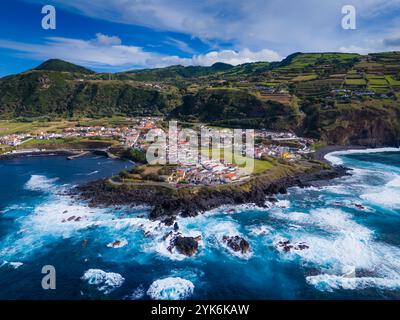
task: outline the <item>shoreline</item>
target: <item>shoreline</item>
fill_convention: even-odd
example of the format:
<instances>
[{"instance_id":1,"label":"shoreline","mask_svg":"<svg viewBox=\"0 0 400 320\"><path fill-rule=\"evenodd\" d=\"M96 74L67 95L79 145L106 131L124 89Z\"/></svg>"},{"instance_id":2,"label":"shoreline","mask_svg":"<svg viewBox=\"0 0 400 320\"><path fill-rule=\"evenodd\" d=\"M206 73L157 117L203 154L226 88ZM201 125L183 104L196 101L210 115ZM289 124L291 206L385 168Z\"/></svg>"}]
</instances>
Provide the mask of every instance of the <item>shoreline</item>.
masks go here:
<instances>
[{"instance_id":1,"label":"shoreline","mask_svg":"<svg viewBox=\"0 0 400 320\"><path fill-rule=\"evenodd\" d=\"M53 150L40 150L36 151L32 150L21 150L17 152L13 153L1 154L0 156L0 160L8 160L28 157L32 157L55 156L65 156L67 157L72 156L76 156L84 152L88 152L94 154L100 155L104 155L106 157L110 157L106 151L98 149L77 150L71 149L55 149Z\"/></svg>"},{"instance_id":2,"label":"shoreline","mask_svg":"<svg viewBox=\"0 0 400 320\"><path fill-rule=\"evenodd\" d=\"M274 180L255 177L247 183L247 188L235 187L224 189L205 187L195 192L191 190L164 190L163 188L147 187L132 188L125 186L116 187L109 184L106 179L87 183L79 186L72 190L70 195L79 200L87 201L91 207L105 207L125 205L129 206L146 205L152 208L148 217L153 220L172 221L178 216L189 217L198 215L225 205L233 205L254 204L260 207L265 207L267 201L277 201L275 196L279 194L286 194L289 187L307 187L315 185L320 185L326 181L348 175L348 168L340 166L332 166L328 169L320 169L313 172L305 172L284 176Z\"/></svg>"},{"instance_id":3,"label":"shoreline","mask_svg":"<svg viewBox=\"0 0 400 320\"><path fill-rule=\"evenodd\" d=\"M244 188L232 186L223 189L208 187L203 187L195 192L189 189L185 190L166 190L162 188L142 186L135 188L123 185L118 187L110 185L107 179L90 182L78 186L71 191L70 195L75 198L86 201L93 207L107 207L117 205L144 205L151 206L149 218L154 220L173 219L177 216L195 216L224 205L238 205L254 203L258 206L265 206L265 201L275 201L278 194L285 194L290 187L299 187L320 186L330 180L344 176L349 175L350 169L342 166L342 163L328 159L327 155L336 153L354 151L354 153L366 151L371 152L400 151L400 149L390 148L382 148L370 149L360 146L329 146L316 151L315 158L329 166L325 169L322 165L314 167L314 171L308 172L287 173L287 175L279 177L274 180L254 176ZM8 159L21 157L62 155L66 156L77 155L84 150L66 150L52 150L1 155L0 159ZM85 150L93 153L108 156L107 152L103 150Z\"/></svg>"},{"instance_id":4,"label":"shoreline","mask_svg":"<svg viewBox=\"0 0 400 320\"><path fill-rule=\"evenodd\" d=\"M328 161L325 157L327 155L331 153L344 151L357 150L364 150L368 149L368 147L362 146L353 145L345 146L335 145L331 145L333 146L327 146L315 151L315 158L320 161L324 162L330 165L332 165L332 163Z\"/></svg>"},{"instance_id":5,"label":"shoreline","mask_svg":"<svg viewBox=\"0 0 400 320\"><path fill-rule=\"evenodd\" d=\"M361 146L329 146L316 151L315 155L318 160L326 163L332 166L339 166L343 165L343 161L342 161L335 156L347 154L372 153L396 152L400 152L400 148L392 147L386 146L388 147L381 147L373 148Z\"/></svg>"}]
</instances>

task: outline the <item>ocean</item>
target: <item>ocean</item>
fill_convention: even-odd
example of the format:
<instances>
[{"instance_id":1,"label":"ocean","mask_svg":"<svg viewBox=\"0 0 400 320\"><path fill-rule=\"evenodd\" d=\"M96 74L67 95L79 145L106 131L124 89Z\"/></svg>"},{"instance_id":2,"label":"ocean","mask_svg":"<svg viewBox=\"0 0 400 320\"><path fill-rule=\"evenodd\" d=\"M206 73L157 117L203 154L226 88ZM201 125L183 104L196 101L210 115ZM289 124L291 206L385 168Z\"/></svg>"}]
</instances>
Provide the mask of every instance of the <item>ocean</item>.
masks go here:
<instances>
[{"instance_id":1,"label":"ocean","mask_svg":"<svg viewBox=\"0 0 400 320\"><path fill-rule=\"evenodd\" d=\"M167 234L174 228L144 218L149 209L145 207L90 208L86 203L71 199L65 192L77 184L106 177L132 166L129 162L117 161L91 155L70 162L61 156L47 157L31 157L0 161L0 299L297 299L400 299L400 153L390 149L381 150L333 153L327 156L330 161L351 168L352 175L330 181L320 187L290 188L288 195L279 195L277 203L266 203L268 207L260 208L253 205L222 207L192 218L178 218L179 232L188 236L202 236L198 253L191 257L183 256L174 250L170 251ZM233 252L226 247L221 238L236 235L246 238L250 245L250 252L243 254ZM45 265L55 266L56 274L56 290L43 290L41 283L44 276L41 271Z\"/></svg>"}]
</instances>

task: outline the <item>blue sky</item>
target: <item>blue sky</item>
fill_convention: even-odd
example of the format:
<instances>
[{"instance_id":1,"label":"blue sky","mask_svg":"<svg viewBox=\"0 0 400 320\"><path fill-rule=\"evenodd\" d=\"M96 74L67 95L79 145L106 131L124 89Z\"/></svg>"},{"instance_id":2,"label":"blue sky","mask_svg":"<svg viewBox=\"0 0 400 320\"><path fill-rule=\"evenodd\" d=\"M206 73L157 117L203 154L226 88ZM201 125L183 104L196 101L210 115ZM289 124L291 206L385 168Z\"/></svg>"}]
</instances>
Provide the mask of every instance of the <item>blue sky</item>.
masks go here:
<instances>
[{"instance_id":1,"label":"blue sky","mask_svg":"<svg viewBox=\"0 0 400 320\"><path fill-rule=\"evenodd\" d=\"M100 71L113 72L130 69L159 67L178 64L187 65L210 65L218 61L234 64L257 61L276 61L294 52L319 52L328 51L365 53L383 51L400 50L400 0L204 0L98 0L88 1L66 0L45 1L35 0L3 0L0 4L0 76L20 72L33 67L50 58L61 58ZM57 30L44 30L41 26L41 7L47 4L54 5L57 11ZM341 26L341 7L349 3L356 8L357 30L344 30Z\"/></svg>"}]
</instances>

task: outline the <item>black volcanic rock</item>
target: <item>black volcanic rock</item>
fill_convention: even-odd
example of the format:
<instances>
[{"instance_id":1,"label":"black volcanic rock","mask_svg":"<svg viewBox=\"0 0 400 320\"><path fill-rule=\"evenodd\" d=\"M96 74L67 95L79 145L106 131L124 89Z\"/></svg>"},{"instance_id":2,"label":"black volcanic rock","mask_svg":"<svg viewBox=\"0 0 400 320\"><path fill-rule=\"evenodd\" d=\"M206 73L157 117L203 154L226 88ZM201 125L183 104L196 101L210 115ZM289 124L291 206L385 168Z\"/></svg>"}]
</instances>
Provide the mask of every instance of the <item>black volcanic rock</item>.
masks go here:
<instances>
[{"instance_id":1,"label":"black volcanic rock","mask_svg":"<svg viewBox=\"0 0 400 320\"><path fill-rule=\"evenodd\" d=\"M171 226L173 225L175 221L175 217L169 217L165 218L162 222L167 226Z\"/></svg>"},{"instance_id":2,"label":"black volcanic rock","mask_svg":"<svg viewBox=\"0 0 400 320\"><path fill-rule=\"evenodd\" d=\"M250 249L250 245L249 244L245 239L241 237L236 235L237 236L228 237L230 236L223 236L222 240L227 246L229 248L235 252L240 252L243 254L244 254L248 253Z\"/></svg>"},{"instance_id":3,"label":"black volcanic rock","mask_svg":"<svg viewBox=\"0 0 400 320\"><path fill-rule=\"evenodd\" d=\"M286 253L291 252L291 250L298 251L309 249L309 246L306 244L302 242L300 243L292 243L291 241L287 240L283 241L279 241L276 246L277 246L278 249L281 250Z\"/></svg>"},{"instance_id":4,"label":"black volcanic rock","mask_svg":"<svg viewBox=\"0 0 400 320\"><path fill-rule=\"evenodd\" d=\"M265 206L265 200L275 195L281 193L286 193L288 188L295 186L300 186L319 185L326 180L336 178L347 174L347 169L343 167L336 167L329 169L325 169L312 173L304 173L293 177L291 176L279 179L273 182L257 178L252 181L250 190L246 191L239 189L231 189L205 188L198 192L188 192L182 193L178 192L164 192L156 188L131 188L122 186L118 187L113 186L106 180L101 180L89 183L79 186L72 191L72 194L82 200L88 200L91 207L106 206L133 205L152 205L152 210L150 213L150 218L163 220L167 225L172 226L174 221L173 217L179 214L185 217L191 217L224 205L233 205L250 203L254 203L259 206Z\"/></svg>"},{"instance_id":5,"label":"black volcanic rock","mask_svg":"<svg viewBox=\"0 0 400 320\"><path fill-rule=\"evenodd\" d=\"M192 256L197 253L198 247L198 242L195 238L191 237L185 237L179 236L175 238L174 243L175 246L178 252L187 256Z\"/></svg>"}]
</instances>

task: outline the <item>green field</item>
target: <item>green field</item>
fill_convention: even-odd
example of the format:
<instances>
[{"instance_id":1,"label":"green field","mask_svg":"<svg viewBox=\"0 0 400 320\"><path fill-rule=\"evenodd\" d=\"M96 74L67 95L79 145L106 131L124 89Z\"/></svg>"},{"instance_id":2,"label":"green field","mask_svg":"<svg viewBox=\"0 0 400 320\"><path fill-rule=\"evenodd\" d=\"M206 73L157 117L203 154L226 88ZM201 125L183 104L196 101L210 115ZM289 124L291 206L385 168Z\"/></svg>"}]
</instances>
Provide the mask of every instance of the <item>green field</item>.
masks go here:
<instances>
[{"instance_id":1,"label":"green field","mask_svg":"<svg viewBox=\"0 0 400 320\"><path fill-rule=\"evenodd\" d=\"M236 164L240 167L245 168L247 163L251 163L251 161L254 161L254 169L250 172L246 172L249 174L260 174L274 167L276 165L270 161L262 160L247 158L241 155L234 154L230 151L219 149L220 155L220 159L224 159L230 163ZM208 149L201 149L202 154L207 155L207 153L210 158L212 153L218 153L218 149L206 150Z\"/></svg>"},{"instance_id":2,"label":"green field","mask_svg":"<svg viewBox=\"0 0 400 320\"><path fill-rule=\"evenodd\" d=\"M295 82L307 81L317 79L318 76L315 74L311 74L309 75L300 75L293 78L292 81Z\"/></svg>"},{"instance_id":3,"label":"green field","mask_svg":"<svg viewBox=\"0 0 400 320\"><path fill-rule=\"evenodd\" d=\"M357 85L362 86L367 84L366 81L367 80L361 79L346 79L345 82L346 85Z\"/></svg>"},{"instance_id":4,"label":"green field","mask_svg":"<svg viewBox=\"0 0 400 320\"><path fill-rule=\"evenodd\" d=\"M62 132L66 128L70 127L83 126L103 126L107 127L120 126L125 126L132 125L132 121L127 119L126 117L114 116L115 117L93 119L89 118L84 118L68 120L49 121L37 120L33 119L30 121L14 121L0 120L0 135L18 134L25 133L38 134L42 132L46 133L51 132Z\"/></svg>"},{"instance_id":5,"label":"green field","mask_svg":"<svg viewBox=\"0 0 400 320\"><path fill-rule=\"evenodd\" d=\"M368 84L375 85L386 85L388 84L386 80L387 79L378 79L374 78L372 79L368 79Z\"/></svg>"},{"instance_id":6,"label":"green field","mask_svg":"<svg viewBox=\"0 0 400 320\"><path fill-rule=\"evenodd\" d=\"M400 86L400 80L396 80L391 76L387 76L385 77L387 81L390 85L396 86Z\"/></svg>"}]
</instances>

